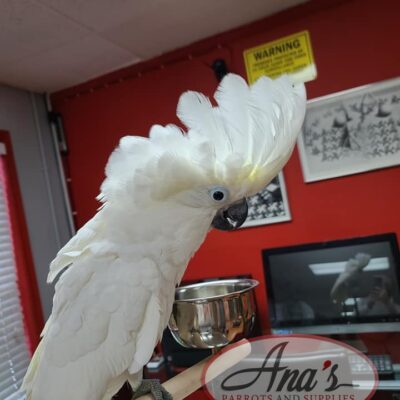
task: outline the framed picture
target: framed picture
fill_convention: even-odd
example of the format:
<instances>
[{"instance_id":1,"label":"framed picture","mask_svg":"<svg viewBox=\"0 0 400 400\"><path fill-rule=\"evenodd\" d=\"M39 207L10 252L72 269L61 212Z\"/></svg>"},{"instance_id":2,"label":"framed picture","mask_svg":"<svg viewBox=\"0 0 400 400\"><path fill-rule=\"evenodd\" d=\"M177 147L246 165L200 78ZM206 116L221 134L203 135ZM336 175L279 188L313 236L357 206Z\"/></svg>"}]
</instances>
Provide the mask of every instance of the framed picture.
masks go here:
<instances>
[{"instance_id":1,"label":"framed picture","mask_svg":"<svg viewBox=\"0 0 400 400\"><path fill-rule=\"evenodd\" d=\"M291 217L288 202L286 189L284 181L283 173L281 172L260 192L248 199L249 211L247 220L242 226L243 228L267 224L270 224L292 220Z\"/></svg>"},{"instance_id":2,"label":"framed picture","mask_svg":"<svg viewBox=\"0 0 400 400\"><path fill-rule=\"evenodd\" d=\"M358 173L400 164L400 78L365 86L314 99L308 102L306 117L298 143L303 173L306 182L310 182Z\"/></svg>"}]
</instances>

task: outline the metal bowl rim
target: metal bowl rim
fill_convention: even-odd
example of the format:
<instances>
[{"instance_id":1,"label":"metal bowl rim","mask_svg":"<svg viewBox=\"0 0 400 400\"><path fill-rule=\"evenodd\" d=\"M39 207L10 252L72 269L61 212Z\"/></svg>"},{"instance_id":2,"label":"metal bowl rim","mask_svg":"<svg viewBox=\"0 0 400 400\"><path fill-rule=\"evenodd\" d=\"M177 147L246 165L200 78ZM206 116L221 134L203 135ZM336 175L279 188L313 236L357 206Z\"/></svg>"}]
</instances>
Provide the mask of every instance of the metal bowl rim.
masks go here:
<instances>
[{"instance_id":1,"label":"metal bowl rim","mask_svg":"<svg viewBox=\"0 0 400 400\"><path fill-rule=\"evenodd\" d=\"M259 281L252 279L245 278L243 279L227 279L210 281L187 285L178 287L175 290L175 294L181 289L193 288L205 286L212 284L216 285L223 283L242 283L246 282L250 284L248 287L229 293L211 296L204 298L175 299L175 303L205 303L209 301L233 297L244 293L252 290L259 285Z\"/></svg>"}]
</instances>

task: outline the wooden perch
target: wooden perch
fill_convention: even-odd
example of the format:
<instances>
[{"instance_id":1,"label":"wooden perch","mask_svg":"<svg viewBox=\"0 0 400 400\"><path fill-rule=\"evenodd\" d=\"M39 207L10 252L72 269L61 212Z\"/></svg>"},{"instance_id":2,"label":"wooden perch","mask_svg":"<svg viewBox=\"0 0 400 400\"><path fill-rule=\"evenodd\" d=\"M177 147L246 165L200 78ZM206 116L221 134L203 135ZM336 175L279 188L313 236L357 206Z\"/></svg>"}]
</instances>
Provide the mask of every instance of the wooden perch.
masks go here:
<instances>
[{"instance_id":1,"label":"wooden perch","mask_svg":"<svg viewBox=\"0 0 400 400\"><path fill-rule=\"evenodd\" d=\"M171 394L174 400L182 400L201 387L202 383L201 379L203 370L211 358L216 357L216 358L212 365L209 367L206 378L207 379L206 383L212 380L229 368L235 365L249 354L251 349L250 343L245 338L243 340L233 345L231 349L216 356L212 355L167 381L163 383L163 387ZM151 395L145 395L138 398L137 400L154 400Z\"/></svg>"}]
</instances>

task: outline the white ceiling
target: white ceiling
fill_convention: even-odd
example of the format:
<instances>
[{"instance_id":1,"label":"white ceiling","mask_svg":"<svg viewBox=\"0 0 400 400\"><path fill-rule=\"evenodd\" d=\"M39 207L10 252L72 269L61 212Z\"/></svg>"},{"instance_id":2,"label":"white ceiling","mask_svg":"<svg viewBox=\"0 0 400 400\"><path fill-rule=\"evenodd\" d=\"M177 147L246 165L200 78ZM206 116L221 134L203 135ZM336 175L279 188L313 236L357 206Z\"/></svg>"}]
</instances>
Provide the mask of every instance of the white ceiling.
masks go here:
<instances>
[{"instance_id":1,"label":"white ceiling","mask_svg":"<svg viewBox=\"0 0 400 400\"><path fill-rule=\"evenodd\" d=\"M0 83L40 92L53 92L85 81L116 69L142 61L213 35L262 18L308 0L50 0L0 0Z\"/></svg>"}]
</instances>

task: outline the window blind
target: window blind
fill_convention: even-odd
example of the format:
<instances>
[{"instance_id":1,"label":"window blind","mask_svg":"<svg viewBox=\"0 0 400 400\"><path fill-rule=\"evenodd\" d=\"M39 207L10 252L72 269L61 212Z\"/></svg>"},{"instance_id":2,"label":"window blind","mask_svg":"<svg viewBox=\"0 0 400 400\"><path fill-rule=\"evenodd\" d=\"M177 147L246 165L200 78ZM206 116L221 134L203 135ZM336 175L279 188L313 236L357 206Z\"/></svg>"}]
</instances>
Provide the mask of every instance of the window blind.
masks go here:
<instances>
[{"instance_id":1,"label":"window blind","mask_svg":"<svg viewBox=\"0 0 400 400\"><path fill-rule=\"evenodd\" d=\"M30 360L30 355L25 336L24 324L17 278L16 269L9 214L9 210L4 183L3 179L0 179L0 400L22 400L25 396L18 392ZM3 150L0 146L0 155ZM0 162L3 162L1 155Z\"/></svg>"}]
</instances>

